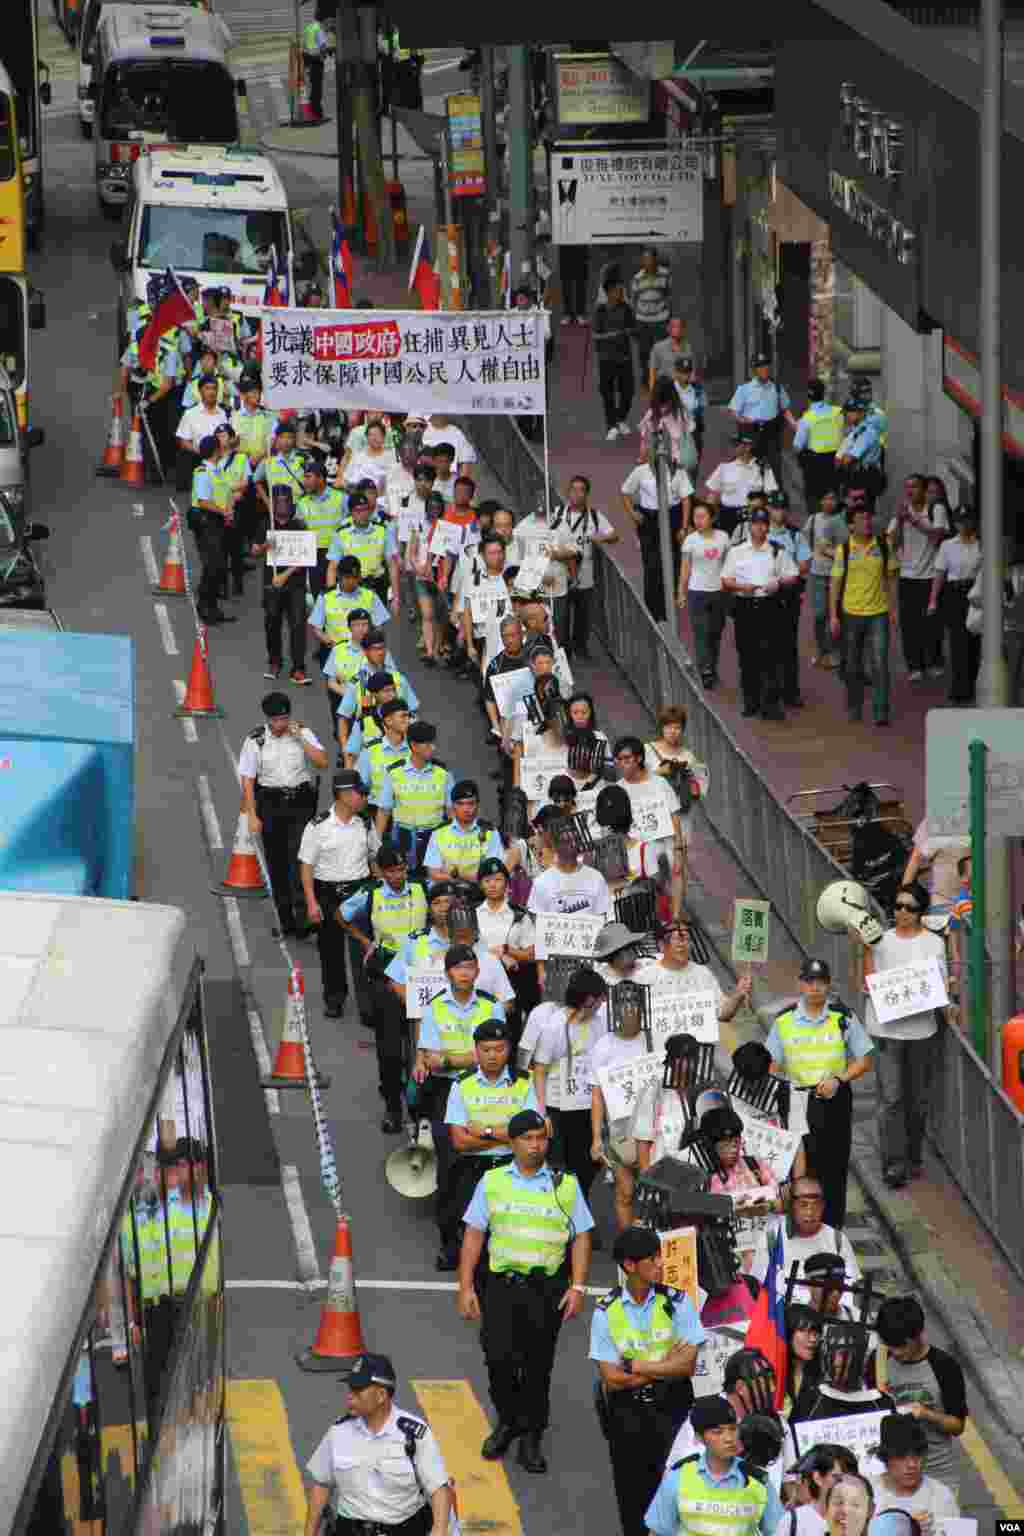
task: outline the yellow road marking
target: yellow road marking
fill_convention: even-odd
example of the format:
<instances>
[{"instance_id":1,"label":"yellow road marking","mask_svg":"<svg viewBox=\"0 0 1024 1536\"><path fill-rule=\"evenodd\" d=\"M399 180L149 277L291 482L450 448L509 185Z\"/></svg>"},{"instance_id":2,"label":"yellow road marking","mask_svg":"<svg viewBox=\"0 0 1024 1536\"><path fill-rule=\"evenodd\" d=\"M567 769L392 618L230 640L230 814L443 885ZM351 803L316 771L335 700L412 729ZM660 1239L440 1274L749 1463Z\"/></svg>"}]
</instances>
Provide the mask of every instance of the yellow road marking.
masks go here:
<instances>
[{"instance_id":1,"label":"yellow road marking","mask_svg":"<svg viewBox=\"0 0 1024 1536\"><path fill-rule=\"evenodd\" d=\"M1024 1516L1024 1500L1012 1486L971 1420L968 1421L960 1442L992 1496L995 1503L1005 1518L1014 1519Z\"/></svg>"},{"instance_id":2,"label":"yellow road marking","mask_svg":"<svg viewBox=\"0 0 1024 1536\"><path fill-rule=\"evenodd\" d=\"M306 1499L290 1436L289 1422L282 1394L275 1380L230 1380L227 1384L227 1417L246 1515L249 1536L293 1536L305 1521Z\"/></svg>"},{"instance_id":3,"label":"yellow road marking","mask_svg":"<svg viewBox=\"0 0 1024 1536\"><path fill-rule=\"evenodd\" d=\"M461 1380L412 1380L412 1385L439 1445L447 1468L456 1486L460 1524L466 1536L486 1532L488 1536L521 1536L522 1528L519 1511L501 1462L485 1462L478 1452L491 1427L468 1382Z\"/></svg>"}]
</instances>

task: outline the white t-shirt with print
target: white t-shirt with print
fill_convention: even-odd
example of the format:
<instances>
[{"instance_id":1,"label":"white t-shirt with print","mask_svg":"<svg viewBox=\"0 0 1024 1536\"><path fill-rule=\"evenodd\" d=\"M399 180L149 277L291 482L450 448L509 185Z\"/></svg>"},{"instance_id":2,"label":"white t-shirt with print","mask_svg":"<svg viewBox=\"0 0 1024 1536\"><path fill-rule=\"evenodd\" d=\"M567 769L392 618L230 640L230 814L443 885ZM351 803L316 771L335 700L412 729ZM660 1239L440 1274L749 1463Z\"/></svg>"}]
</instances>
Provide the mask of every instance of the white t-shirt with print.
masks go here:
<instances>
[{"instance_id":1,"label":"white t-shirt with print","mask_svg":"<svg viewBox=\"0 0 1024 1536\"><path fill-rule=\"evenodd\" d=\"M691 562L687 590L699 592L717 592L721 590L722 565L729 546L729 537L721 530L713 530L707 537L695 531L688 534L682 545L682 552Z\"/></svg>"}]
</instances>

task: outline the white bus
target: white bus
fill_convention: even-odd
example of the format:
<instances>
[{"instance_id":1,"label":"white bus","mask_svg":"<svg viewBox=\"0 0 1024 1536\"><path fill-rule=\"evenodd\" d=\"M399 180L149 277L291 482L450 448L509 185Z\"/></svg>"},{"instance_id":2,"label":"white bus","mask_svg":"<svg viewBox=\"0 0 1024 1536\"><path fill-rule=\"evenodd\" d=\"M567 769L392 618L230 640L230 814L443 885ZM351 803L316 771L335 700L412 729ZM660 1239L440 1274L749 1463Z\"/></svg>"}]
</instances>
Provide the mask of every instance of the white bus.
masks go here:
<instances>
[{"instance_id":1,"label":"white bus","mask_svg":"<svg viewBox=\"0 0 1024 1536\"><path fill-rule=\"evenodd\" d=\"M0 1536L72 1531L95 1519L108 1536L187 1529L224 1531L224 1345L219 1186L206 1046L201 966L182 911L161 906L19 894L0 896L0 1040L5 1055L0 1091L0 1255L4 1276L0 1331Z\"/></svg>"},{"instance_id":2,"label":"white bus","mask_svg":"<svg viewBox=\"0 0 1024 1536\"><path fill-rule=\"evenodd\" d=\"M127 201L134 163L153 146L175 144L227 145L239 142L238 87L230 74L227 55L231 36L221 18L186 6L103 4L96 35L89 91L95 102L95 176L100 207L110 218L119 218Z\"/></svg>"}]
</instances>

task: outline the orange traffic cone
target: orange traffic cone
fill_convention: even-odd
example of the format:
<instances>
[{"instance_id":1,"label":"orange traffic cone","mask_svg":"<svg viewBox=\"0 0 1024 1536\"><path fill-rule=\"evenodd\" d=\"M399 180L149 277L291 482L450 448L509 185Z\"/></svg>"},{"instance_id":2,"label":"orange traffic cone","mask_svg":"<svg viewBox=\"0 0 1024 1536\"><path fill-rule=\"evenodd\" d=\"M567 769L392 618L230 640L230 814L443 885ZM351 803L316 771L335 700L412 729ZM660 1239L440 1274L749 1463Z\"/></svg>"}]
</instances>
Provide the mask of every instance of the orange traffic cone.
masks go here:
<instances>
[{"instance_id":1,"label":"orange traffic cone","mask_svg":"<svg viewBox=\"0 0 1024 1536\"><path fill-rule=\"evenodd\" d=\"M114 395L111 400L112 410L107 442L103 458L96 471L97 476L114 477L119 475L124 462L125 446L123 403L120 396Z\"/></svg>"},{"instance_id":2,"label":"orange traffic cone","mask_svg":"<svg viewBox=\"0 0 1024 1536\"><path fill-rule=\"evenodd\" d=\"M303 1370L311 1372L345 1372L353 1370L356 1360L365 1350L354 1284L350 1225L347 1217L339 1215L334 1250L329 1272L327 1296L321 1314L320 1324L312 1347L296 1355L296 1362Z\"/></svg>"},{"instance_id":3,"label":"orange traffic cone","mask_svg":"<svg viewBox=\"0 0 1024 1536\"><path fill-rule=\"evenodd\" d=\"M294 966L290 971L287 990L284 1027L271 1075L261 1079L262 1086L269 1088L305 1088L307 1083L304 1042L305 1012L304 977L301 968ZM327 1088L331 1082L313 1065L318 1086Z\"/></svg>"},{"instance_id":4,"label":"orange traffic cone","mask_svg":"<svg viewBox=\"0 0 1024 1536\"><path fill-rule=\"evenodd\" d=\"M145 473L143 451L141 418L137 410L133 415L127 448L119 473L120 483L141 487L145 485Z\"/></svg>"},{"instance_id":5,"label":"orange traffic cone","mask_svg":"<svg viewBox=\"0 0 1024 1536\"><path fill-rule=\"evenodd\" d=\"M151 588L152 592L167 595L186 595L186 588L178 512L172 512L167 528L169 532L168 547L159 583Z\"/></svg>"},{"instance_id":6,"label":"orange traffic cone","mask_svg":"<svg viewBox=\"0 0 1024 1536\"><path fill-rule=\"evenodd\" d=\"M205 625L200 625L194 648L190 674L183 703L174 711L176 718L199 716L222 718L225 712L215 705L212 682L207 661L207 633Z\"/></svg>"},{"instance_id":7,"label":"orange traffic cone","mask_svg":"<svg viewBox=\"0 0 1024 1536\"><path fill-rule=\"evenodd\" d=\"M261 898L267 895L254 841L244 809L239 816L234 842L227 873L223 881L211 888L216 893L251 898Z\"/></svg>"}]
</instances>

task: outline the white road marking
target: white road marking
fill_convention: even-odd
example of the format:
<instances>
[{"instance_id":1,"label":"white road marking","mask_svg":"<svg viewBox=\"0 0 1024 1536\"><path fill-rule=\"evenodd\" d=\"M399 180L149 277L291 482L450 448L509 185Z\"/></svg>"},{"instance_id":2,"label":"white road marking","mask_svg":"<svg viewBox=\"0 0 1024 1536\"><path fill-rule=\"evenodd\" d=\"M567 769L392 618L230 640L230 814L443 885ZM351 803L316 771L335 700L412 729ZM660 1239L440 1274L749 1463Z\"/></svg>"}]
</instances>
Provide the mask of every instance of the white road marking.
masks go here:
<instances>
[{"instance_id":1,"label":"white road marking","mask_svg":"<svg viewBox=\"0 0 1024 1536\"><path fill-rule=\"evenodd\" d=\"M251 963L237 898L226 896L224 903L231 944L236 964L240 969L249 967Z\"/></svg>"},{"instance_id":2,"label":"white road marking","mask_svg":"<svg viewBox=\"0 0 1024 1536\"><path fill-rule=\"evenodd\" d=\"M197 780L201 812L209 845L212 851L222 851L224 846L220 827L207 775L198 775Z\"/></svg>"},{"instance_id":3,"label":"white road marking","mask_svg":"<svg viewBox=\"0 0 1024 1536\"><path fill-rule=\"evenodd\" d=\"M355 1278L356 1289L389 1291L455 1293L458 1289L458 1283L453 1281L415 1280L404 1281ZM292 1280L270 1279L227 1279L225 1285L227 1290L254 1290L293 1291L318 1287L326 1289L327 1281L321 1277L314 1280L300 1283ZM585 1291L588 1296L597 1298L606 1295L609 1287L588 1286ZM282 1169L282 1181L286 1171L297 1172Z\"/></svg>"},{"instance_id":4,"label":"white road marking","mask_svg":"<svg viewBox=\"0 0 1024 1536\"><path fill-rule=\"evenodd\" d=\"M180 720L186 741L192 744L198 743L198 735L196 723L194 719L186 717ZM174 688L178 707L184 704L186 693L186 685L184 679L174 679Z\"/></svg>"},{"instance_id":5,"label":"white road marking","mask_svg":"<svg viewBox=\"0 0 1024 1536\"><path fill-rule=\"evenodd\" d=\"M249 1008L248 1015L251 1041L261 1077L269 1077L272 1072L272 1060L263 1028L261 1016L255 1008ZM280 1095L278 1089L264 1089L265 1104L269 1114L280 1114Z\"/></svg>"},{"instance_id":6,"label":"white road marking","mask_svg":"<svg viewBox=\"0 0 1024 1536\"><path fill-rule=\"evenodd\" d=\"M165 652L169 656L177 656L179 652L177 644L166 605L162 603L154 603L154 613L161 636Z\"/></svg>"},{"instance_id":7,"label":"white road marking","mask_svg":"<svg viewBox=\"0 0 1024 1536\"><path fill-rule=\"evenodd\" d=\"M151 537L143 534L139 539L147 580L150 584L155 586L159 584L159 573Z\"/></svg>"},{"instance_id":8,"label":"white road marking","mask_svg":"<svg viewBox=\"0 0 1024 1536\"><path fill-rule=\"evenodd\" d=\"M281 1171L282 1188L292 1227L300 1284L306 1288L323 1284L314 1241L307 1211L302 1193L298 1169L293 1165L283 1165ZM289 1288L297 1289L293 1282Z\"/></svg>"}]
</instances>

